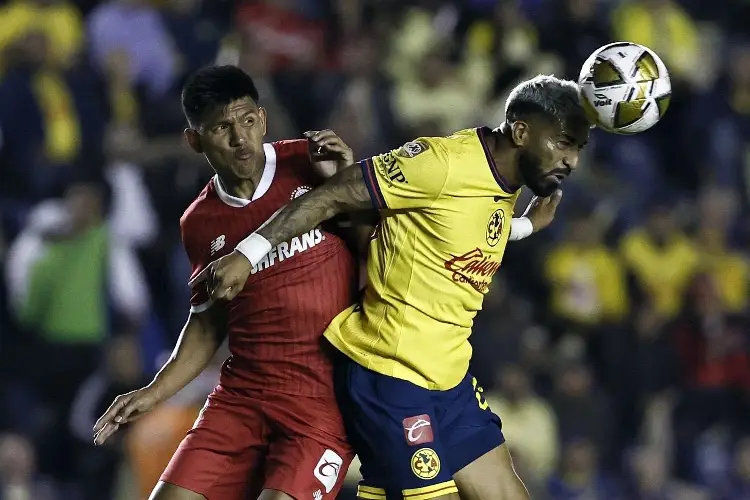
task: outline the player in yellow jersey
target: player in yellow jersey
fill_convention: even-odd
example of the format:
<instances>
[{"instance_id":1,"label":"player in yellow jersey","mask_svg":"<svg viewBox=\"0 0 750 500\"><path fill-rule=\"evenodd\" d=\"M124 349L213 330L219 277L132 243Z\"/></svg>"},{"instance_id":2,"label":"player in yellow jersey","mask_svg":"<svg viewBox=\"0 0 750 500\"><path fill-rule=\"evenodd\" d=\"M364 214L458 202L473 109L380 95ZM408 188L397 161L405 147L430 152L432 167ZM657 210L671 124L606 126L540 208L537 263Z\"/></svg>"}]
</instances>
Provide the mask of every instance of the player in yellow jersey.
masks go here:
<instances>
[{"instance_id":1,"label":"player in yellow jersey","mask_svg":"<svg viewBox=\"0 0 750 500\"><path fill-rule=\"evenodd\" d=\"M215 298L231 299L241 290L253 266L278 244L311 229L336 214L367 208L372 203L380 212L380 222L369 249L367 266L368 282L362 301L337 315L324 336L343 356L336 373L339 400L351 441L363 465L358 497L371 500L401 497L416 500L450 497L465 500L518 500L529 496L515 472L502 435L500 419L490 411L468 370L472 350L468 341L473 321L500 263L513 226L529 223L528 219L511 219L520 187L525 185L538 197L551 197L552 210L559 200L559 183L576 168L580 151L588 140L590 126L579 100L579 89L575 83L543 75L520 84L508 97L505 122L495 130L483 128L460 131L449 137L417 139L396 150L363 161L341 171L322 186L293 201L236 247L235 252L213 264L199 279L207 279Z\"/></svg>"}]
</instances>

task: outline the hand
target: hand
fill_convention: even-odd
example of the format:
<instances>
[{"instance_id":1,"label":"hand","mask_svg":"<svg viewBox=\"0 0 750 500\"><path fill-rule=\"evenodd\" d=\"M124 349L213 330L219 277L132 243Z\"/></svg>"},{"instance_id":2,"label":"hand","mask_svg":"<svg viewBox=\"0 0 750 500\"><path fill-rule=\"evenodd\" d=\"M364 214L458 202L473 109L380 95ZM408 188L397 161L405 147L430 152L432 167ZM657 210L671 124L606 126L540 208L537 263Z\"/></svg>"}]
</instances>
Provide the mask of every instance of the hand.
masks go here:
<instances>
[{"instance_id":1,"label":"hand","mask_svg":"<svg viewBox=\"0 0 750 500\"><path fill-rule=\"evenodd\" d=\"M553 221L556 210L562 198L562 191L558 189L551 196L544 198L534 196L527 207L523 215L531 220L534 232L537 232L547 227Z\"/></svg>"},{"instance_id":2,"label":"hand","mask_svg":"<svg viewBox=\"0 0 750 500\"><path fill-rule=\"evenodd\" d=\"M340 170L354 163L353 151L346 144L346 143L331 130L324 130L320 131L308 131L303 134L308 140L308 146L310 158L321 175L326 178L330 177Z\"/></svg>"},{"instance_id":3,"label":"hand","mask_svg":"<svg viewBox=\"0 0 750 500\"><path fill-rule=\"evenodd\" d=\"M102 445L124 424L135 421L150 411L159 401L155 392L151 388L147 387L118 396L103 415L98 419L93 429L95 445Z\"/></svg>"},{"instance_id":4,"label":"hand","mask_svg":"<svg viewBox=\"0 0 750 500\"><path fill-rule=\"evenodd\" d=\"M220 299L231 300L239 294L242 290L252 269L249 260L242 254L236 250L231 253L211 263L188 283L191 288L205 280L211 299Z\"/></svg>"}]
</instances>

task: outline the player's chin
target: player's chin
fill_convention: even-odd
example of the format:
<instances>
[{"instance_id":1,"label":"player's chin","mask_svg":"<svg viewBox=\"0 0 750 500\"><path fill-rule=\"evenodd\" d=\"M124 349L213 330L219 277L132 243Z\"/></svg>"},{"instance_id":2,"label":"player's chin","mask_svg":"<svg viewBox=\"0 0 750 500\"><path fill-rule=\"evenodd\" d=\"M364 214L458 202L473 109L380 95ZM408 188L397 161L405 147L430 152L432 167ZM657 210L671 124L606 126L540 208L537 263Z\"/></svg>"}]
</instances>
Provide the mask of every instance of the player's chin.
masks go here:
<instances>
[{"instance_id":1,"label":"player's chin","mask_svg":"<svg viewBox=\"0 0 750 500\"><path fill-rule=\"evenodd\" d=\"M545 198L551 196L560 187L561 183L558 179L554 178L544 178L539 181L529 185L528 186L534 195L540 197Z\"/></svg>"},{"instance_id":2,"label":"player's chin","mask_svg":"<svg viewBox=\"0 0 750 500\"><path fill-rule=\"evenodd\" d=\"M233 174L236 179L246 180L252 178L253 170L253 163L249 160L234 160L230 167Z\"/></svg>"}]
</instances>

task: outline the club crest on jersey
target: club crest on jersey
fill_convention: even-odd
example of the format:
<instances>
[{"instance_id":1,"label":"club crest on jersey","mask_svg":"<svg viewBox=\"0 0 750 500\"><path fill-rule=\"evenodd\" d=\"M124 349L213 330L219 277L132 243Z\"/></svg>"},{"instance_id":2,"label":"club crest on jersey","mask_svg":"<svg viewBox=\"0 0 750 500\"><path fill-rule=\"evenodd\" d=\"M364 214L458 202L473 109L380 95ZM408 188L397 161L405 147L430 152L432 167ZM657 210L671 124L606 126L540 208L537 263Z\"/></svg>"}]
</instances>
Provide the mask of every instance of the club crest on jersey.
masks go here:
<instances>
[{"instance_id":1,"label":"club crest on jersey","mask_svg":"<svg viewBox=\"0 0 750 500\"><path fill-rule=\"evenodd\" d=\"M289 199L293 200L312 190L312 188L308 186L298 186L291 194Z\"/></svg>"},{"instance_id":2,"label":"club crest on jersey","mask_svg":"<svg viewBox=\"0 0 750 500\"><path fill-rule=\"evenodd\" d=\"M473 288L481 293L487 293L489 290L491 279L500 267L500 263L492 260L489 256L485 256L481 249L476 248L460 256L453 256L448 260L445 261L445 268L452 273L452 280L458 283L467 283Z\"/></svg>"},{"instance_id":3,"label":"club crest on jersey","mask_svg":"<svg viewBox=\"0 0 750 500\"><path fill-rule=\"evenodd\" d=\"M486 240L490 247L495 247L500 241L505 221L504 211L501 209L496 209L491 215L488 221L486 231Z\"/></svg>"},{"instance_id":4,"label":"club crest on jersey","mask_svg":"<svg viewBox=\"0 0 750 500\"><path fill-rule=\"evenodd\" d=\"M412 141L407 143L397 150L396 154L403 157L409 158L413 158L418 155L428 150L429 146L428 144L420 141Z\"/></svg>"},{"instance_id":5,"label":"club crest on jersey","mask_svg":"<svg viewBox=\"0 0 750 500\"><path fill-rule=\"evenodd\" d=\"M434 478L439 474L441 466L439 457L433 449L429 448L421 448L414 453L411 460L411 465L413 473L419 478L425 480L429 480Z\"/></svg>"}]
</instances>

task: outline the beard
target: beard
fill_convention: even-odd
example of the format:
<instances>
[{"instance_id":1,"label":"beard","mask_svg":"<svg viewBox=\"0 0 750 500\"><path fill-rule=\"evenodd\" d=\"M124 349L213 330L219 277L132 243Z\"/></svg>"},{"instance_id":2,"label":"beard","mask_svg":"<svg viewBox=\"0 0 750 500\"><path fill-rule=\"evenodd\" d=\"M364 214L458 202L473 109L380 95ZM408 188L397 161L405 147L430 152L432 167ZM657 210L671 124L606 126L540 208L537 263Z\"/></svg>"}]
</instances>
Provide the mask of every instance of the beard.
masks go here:
<instances>
[{"instance_id":1,"label":"beard","mask_svg":"<svg viewBox=\"0 0 750 500\"><path fill-rule=\"evenodd\" d=\"M547 177L544 172L541 159L528 150L521 150L519 157L519 170L521 174L523 182L532 192L535 196L542 197L550 197L556 190L559 185Z\"/></svg>"}]
</instances>

